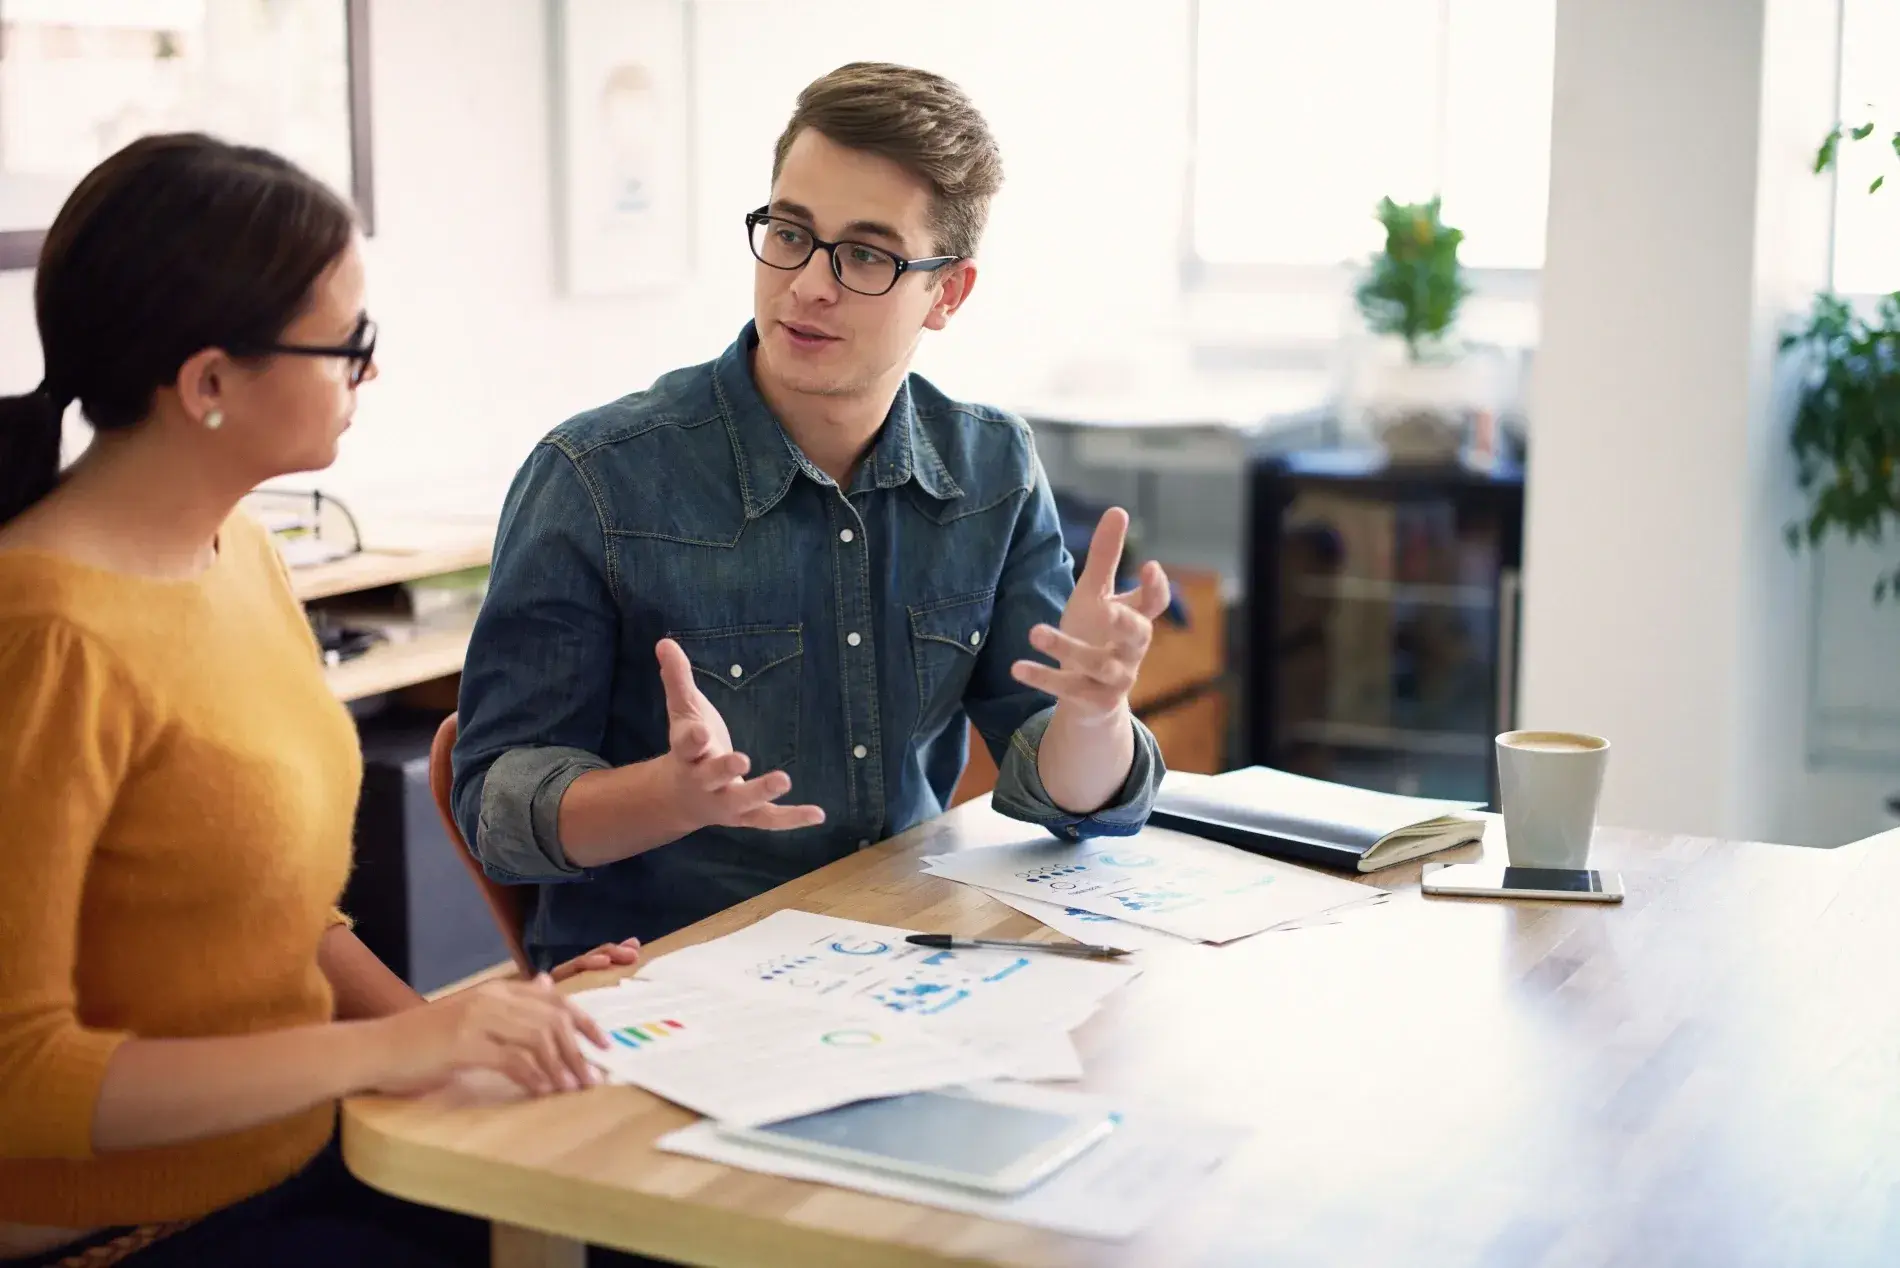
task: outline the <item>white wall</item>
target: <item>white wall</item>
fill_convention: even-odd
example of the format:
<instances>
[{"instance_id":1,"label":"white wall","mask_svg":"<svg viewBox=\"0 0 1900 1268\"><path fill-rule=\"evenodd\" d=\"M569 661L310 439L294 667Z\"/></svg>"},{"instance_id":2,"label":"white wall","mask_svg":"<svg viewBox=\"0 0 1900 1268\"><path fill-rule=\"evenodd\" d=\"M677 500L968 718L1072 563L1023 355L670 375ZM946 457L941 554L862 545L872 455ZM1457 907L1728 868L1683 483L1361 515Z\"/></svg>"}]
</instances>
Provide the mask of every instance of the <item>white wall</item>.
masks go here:
<instances>
[{"instance_id":1,"label":"white wall","mask_svg":"<svg viewBox=\"0 0 1900 1268\"><path fill-rule=\"evenodd\" d=\"M1528 725L1592 729L1616 744L1603 805L1607 820L1658 828L1831 843L1884 827L1882 776L1818 775L1805 769L1808 561L1788 553L1779 532L1796 509L1785 442L1792 386L1776 356L1775 335L1826 281L1830 192L1806 164L1835 116L1835 6L1804 0L1644 0L1642 4L1559 0L1551 198L1540 345L1530 401L1536 418L1527 499L1522 719Z\"/></svg>"},{"instance_id":2,"label":"white wall","mask_svg":"<svg viewBox=\"0 0 1900 1268\"><path fill-rule=\"evenodd\" d=\"M358 423L324 486L378 507L489 509L533 441L568 414L644 386L663 370L716 356L750 314L751 266L740 217L765 200L772 145L802 85L849 59L903 60L951 75L971 93L997 131L1009 173L983 251L980 287L951 330L928 340L919 366L962 395L1001 401L1038 394L1083 363L1141 358L1153 332L1178 323L1178 251L1186 144L1187 0L1149 0L1119 8L1110 20L1088 0L963 0L951 18L939 2L892 0L874 11L848 0L695 0L697 281L679 293L577 302L557 293L550 167L548 6L541 0L377 0L371 7L378 231L371 245L371 304L383 330L382 378L363 394ZM38 379L26 273L0 274L0 390L24 390Z\"/></svg>"}]
</instances>

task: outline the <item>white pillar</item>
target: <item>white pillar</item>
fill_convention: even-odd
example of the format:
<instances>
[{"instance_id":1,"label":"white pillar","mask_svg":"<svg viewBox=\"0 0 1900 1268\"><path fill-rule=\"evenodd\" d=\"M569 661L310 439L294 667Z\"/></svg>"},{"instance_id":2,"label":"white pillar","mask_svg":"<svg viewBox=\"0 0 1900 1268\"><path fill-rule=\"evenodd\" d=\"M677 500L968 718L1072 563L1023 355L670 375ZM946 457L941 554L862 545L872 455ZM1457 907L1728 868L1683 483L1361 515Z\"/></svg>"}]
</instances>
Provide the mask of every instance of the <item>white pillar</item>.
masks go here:
<instances>
[{"instance_id":1,"label":"white pillar","mask_svg":"<svg viewBox=\"0 0 1900 1268\"><path fill-rule=\"evenodd\" d=\"M1785 439L1790 402L1776 369L1776 332L1826 281L1830 192L1808 163L1835 116L1838 0L1558 0L1548 242L1542 289L1542 334L1532 379L1520 721L1528 726L1595 730L1614 743L1602 818L1635 827L1753 837L1789 836L1791 801L1800 779L1806 563L1788 555L1779 531L1795 507Z\"/></svg>"}]
</instances>

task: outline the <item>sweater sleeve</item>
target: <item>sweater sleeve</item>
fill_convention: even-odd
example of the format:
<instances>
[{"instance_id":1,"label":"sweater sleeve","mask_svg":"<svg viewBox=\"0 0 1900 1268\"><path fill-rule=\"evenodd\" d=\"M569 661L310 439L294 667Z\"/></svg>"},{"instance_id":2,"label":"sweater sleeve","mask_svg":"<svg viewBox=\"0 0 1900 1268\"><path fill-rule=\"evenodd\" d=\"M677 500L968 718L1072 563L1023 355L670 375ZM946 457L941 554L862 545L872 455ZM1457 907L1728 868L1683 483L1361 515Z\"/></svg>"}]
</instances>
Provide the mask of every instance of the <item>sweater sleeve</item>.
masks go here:
<instances>
[{"instance_id":1,"label":"sweater sleeve","mask_svg":"<svg viewBox=\"0 0 1900 1268\"><path fill-rule=\"evenodd\" d=\"M66 624L36 620L0 623L0 803L0 862L6 881L0 885L0 1158L83 1159L90 1157L93 1116L108 1062L127 1034L88 1028L78 1019L75 973L81 901L94 849L137 751L138 696L113 659Z\"/></svg>"}]
</instances>

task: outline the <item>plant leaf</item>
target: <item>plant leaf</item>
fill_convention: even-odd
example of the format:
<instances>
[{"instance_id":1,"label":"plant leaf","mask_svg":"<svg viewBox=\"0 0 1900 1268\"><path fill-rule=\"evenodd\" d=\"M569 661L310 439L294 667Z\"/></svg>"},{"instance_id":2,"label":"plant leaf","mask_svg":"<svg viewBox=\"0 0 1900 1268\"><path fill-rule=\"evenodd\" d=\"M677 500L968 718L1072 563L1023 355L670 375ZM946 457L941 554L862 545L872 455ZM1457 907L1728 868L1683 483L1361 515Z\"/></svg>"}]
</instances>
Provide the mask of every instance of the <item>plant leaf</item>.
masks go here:
<instances>
[{"instance_id":1,"label":"plant leaf","mask_svg":"<svg viewBox=\"0 0 1900 1268\"><path fill-rule=\"evenodd\" d=\"M1836 160L1838 148L1842 135L1842 129L1837 126L1826 137L1816 153L1813 171L1818 174L1832 168ZM1896 137L1896 146L1900 148L1900 137Z\"/></svg>"},{"instance_id":2,"label":"plant leaf","mask_svg":"<svg viewBox=\"0 0 1900 1268\"><path fill-rule=\"evenodd\" d=\"M1874 179L1871 183L1868 190L1870 194L1877 192L1884 184L1886 177L1882 174Z\"/></svg>"},{"instance_id":3,"label":"plant leaf","mask_svg":"<svg viewBox=\"0 0 1900 1268\"><path fill-rule=\"evenodd\" d=\"M1853 140L1858 141L1866 139L1873 132L1875 125L1872 121L1853 129L1850 134Z\"/></svg>"}]
</instances>

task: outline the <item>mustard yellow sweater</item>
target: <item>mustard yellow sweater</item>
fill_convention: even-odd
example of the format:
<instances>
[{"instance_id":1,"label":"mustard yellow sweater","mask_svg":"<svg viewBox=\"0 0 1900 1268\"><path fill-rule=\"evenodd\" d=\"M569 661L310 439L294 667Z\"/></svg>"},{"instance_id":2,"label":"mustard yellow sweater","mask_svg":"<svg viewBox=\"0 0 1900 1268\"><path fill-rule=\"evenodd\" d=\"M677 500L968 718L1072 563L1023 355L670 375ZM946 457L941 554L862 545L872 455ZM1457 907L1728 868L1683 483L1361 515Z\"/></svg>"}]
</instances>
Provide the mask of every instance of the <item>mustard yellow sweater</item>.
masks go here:
<instances>
[{"instance_id":1,"label":"mustard yellow sweater","mask_svg":"<svg viewBox=\"0 0 1900 1268\"><path fill-rule=\"evenodd\" d=\"M361 758L350 717L326 689L310 634L265 531L240 515L223 527L214 565L193 580L159 581L100 571L52 555L0 551L0 1223L87 1227L197 1216L268 1188L296 1171L326 1143L335 1123L333 1106L227 1137L157 1149L94 1156L90 1143L93 1114L108 1061L125 1039L237 1035L329 1020L333 1001L315 956L347 876Z\"/></svg>"}]
</instances>

